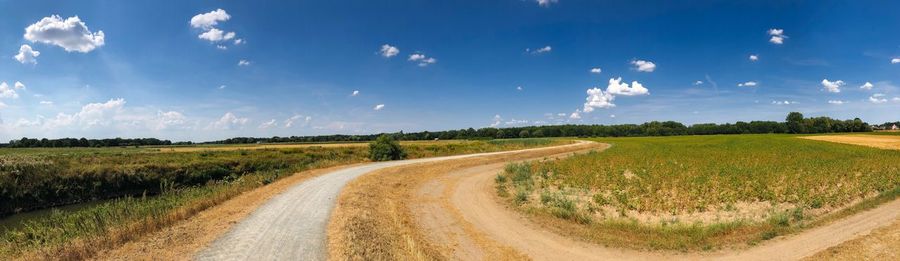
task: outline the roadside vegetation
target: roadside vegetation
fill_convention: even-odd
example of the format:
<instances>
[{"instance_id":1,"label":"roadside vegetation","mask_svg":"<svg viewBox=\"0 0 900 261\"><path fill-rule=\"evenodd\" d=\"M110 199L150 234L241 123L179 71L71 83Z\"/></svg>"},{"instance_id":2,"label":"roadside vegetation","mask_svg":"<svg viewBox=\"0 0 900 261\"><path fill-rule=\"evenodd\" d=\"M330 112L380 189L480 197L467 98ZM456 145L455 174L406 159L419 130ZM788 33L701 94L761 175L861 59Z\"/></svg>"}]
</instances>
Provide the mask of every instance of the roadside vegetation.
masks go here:
<instances>
[{"instance_id":1,"label":"roadside vegetation","mask_svg":"<svg viewBox=\"0 0 900 261\"><path fill-rule=\"evenodd\" d=\"M405 152L398 142L391 137L386 135L382 135L374 141L370 143L369 148L369 158L373 161L382 161L399 160L403 159L407 156Z\"/></svg>"},{"instance_id":2,"label":"roadside vegetation","mask_svg":"<svg viewBox=\"0 0 900 261\"><path fill-rule=\"evenodd\" d=\"M576 236L604 244L644 249L709 249L742 244L752 244L848 215L900 196L900 151L798 139L796 135L771 135L734 135L624 138L605 138L592 140L612 144L606 151L588 153L561 160L509 165L496 179L498 193L519 209L531 214L538 220Z\"/></svg>"},{"instance_id":3,"label":"roadside vegetation","mask_svg":"<svg viewBox=\"0 0 900 261\"><path fill-rule=\"evenodd\" d=\"M369 153L364 146L342 147L314 147L301 148L242 150L218 150L183 152L162 152L158 149L134 148L114 148L0 149L0 205L5 216L23 211L113 198L102 203L72 211L53 211L47 215L0 227L0 259L84 259L105 248L109 248L163 228L244 192L273 182L278 179L305 170L368 161ZM416 158L518 149L536 146L531 141L492 142L488 141L463 141L451 143L419 143L404 146L408 158Z\"/></svg>"}]
</instances>

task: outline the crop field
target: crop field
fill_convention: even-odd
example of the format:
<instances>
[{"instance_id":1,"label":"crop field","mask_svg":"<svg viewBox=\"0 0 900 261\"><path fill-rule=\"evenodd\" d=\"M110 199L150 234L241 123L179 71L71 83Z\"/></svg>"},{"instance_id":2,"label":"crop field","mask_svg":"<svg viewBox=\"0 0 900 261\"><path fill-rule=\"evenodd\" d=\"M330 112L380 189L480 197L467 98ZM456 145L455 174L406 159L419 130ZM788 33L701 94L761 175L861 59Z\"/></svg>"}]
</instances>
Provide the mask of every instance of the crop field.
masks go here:
<instances>
[{"instance_id":1,"label":"crop field","mask_svg":"<svg viewBox=\"0 0 900 261\"><path fill-rule=\"evenodd\" d=\"M539 221L588 240L610 245L652 249L707 249L756 243L783 234L791 233L896 198L900 193L900 151L802 139L794 135L718 135L702 136L620 138L593 139L599 142L610 143L612 147L602 152L592 152L561 160L509 165L496 179L498 194Z\"/></svg>"},{"instance_id":2,"label":"crop field","mask_svg":"<svg viewBox=\"0 0 900 261\"><path fill-rule=\"evenodd\" d=\"M246 191L271 183L280 178L305 170L368 161L368 149L364 146L306 146L302 147L252 149L211 149L164 152L166 148L68 148L46 149L0 149L0 215L6 216L21 212L57 206L111 199L74 210L53 210L46 215L0 226L0 259L7 259L28 253L34 257L80 258L88 256L105 245L114 245L162 228ZM521 140L435 142L403 143L409 158L416 158L518 149L556 144L564 141L544 139L525 139Z\"/></svg>"}]
</instances>

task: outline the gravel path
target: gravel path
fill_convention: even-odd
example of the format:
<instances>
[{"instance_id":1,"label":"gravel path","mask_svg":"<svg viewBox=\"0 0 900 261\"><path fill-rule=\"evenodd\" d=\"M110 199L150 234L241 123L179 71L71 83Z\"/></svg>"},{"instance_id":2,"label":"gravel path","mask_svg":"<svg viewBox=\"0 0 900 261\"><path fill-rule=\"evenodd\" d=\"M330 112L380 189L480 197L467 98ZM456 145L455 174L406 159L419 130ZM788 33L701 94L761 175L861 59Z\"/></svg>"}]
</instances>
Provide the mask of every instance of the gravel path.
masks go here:
<instances>
[{"instance_id":1,"label":"gravel path","mask_svg":"<svg viewBox=\"0 0 900 261\"><path fill-rule=\"evenodd\" d=\"M213 242L208 248L198 253L195 259L202 260L323 260L327 259L326 238L326 226L341 189L350 181L359 176L380 169L403 165L499 154L513 152L508 151L397 161L373 163L340 170L314 178L289 189L261 206L227 233Z\"/></svg>"}]
</instances>

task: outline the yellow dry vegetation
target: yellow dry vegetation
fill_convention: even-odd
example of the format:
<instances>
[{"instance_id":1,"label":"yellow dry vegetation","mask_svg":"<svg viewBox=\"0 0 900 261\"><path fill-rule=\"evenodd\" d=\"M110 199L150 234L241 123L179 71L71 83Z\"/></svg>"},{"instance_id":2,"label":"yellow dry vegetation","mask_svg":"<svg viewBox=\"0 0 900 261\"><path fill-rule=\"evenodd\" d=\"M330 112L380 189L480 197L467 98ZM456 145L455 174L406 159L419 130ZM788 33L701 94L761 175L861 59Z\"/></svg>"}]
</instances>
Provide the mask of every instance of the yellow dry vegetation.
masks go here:
<instances>
[{"instance_id":1,"label":"yellow dry vegetation","mask_svg":"<svg viewBox=\"0 0 900 261\"><path fill-rule=\"evenodd\" d=\"M860 134L858 135L855 134L851 135L833 135L811 136L801 137L805 139L824 141L856 145L866 146L884 149L900 150L900 135L868 135Z\"/></svg>"}]
</instances>

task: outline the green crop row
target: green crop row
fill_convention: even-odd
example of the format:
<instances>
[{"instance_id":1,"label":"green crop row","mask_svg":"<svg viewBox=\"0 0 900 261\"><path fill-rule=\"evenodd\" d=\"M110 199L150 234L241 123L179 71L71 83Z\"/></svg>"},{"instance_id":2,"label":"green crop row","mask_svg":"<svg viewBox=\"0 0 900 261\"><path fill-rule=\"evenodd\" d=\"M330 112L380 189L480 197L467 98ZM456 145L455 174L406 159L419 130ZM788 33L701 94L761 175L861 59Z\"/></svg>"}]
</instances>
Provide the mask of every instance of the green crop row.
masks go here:
<instances>
[{"instance_id":1,"label":"green crop row","mask_svg":"<svg viewBox=\"0 0 900 261\"><path fill-rule=\"evenodd\" d=\"M787 220L793 225L849 207L853 203L896 194L900 187L900 151L800 139L793 135L770 134L766 135L731 135L592 139L599 142L609 143L613 147L601 152L591 152L560 160L512 165L497 179L499 194L516 196L509 201L533 213L540 213L586 225L596 231L611 229L606 224L618 224L630 219L643 230L652 227L658 232L672 229L666 222L649 224L636 221L646 216L687 217L692 214L707 213L727 215L748 204L764 205L769 207L746 210L761 212L764 219L742 218L702 223L688 222L689 231L707 231L709 227L729 227L732 233L748 227L760 227L763 223L784 226L779 220ZM697 237L692 242L704 242L711 237L729 235L717 232ZM574 200L574 205L552 203ZM602 209L611 209L620 214L610 214ZM773 230L758 230L772 234ZM686 244L667 244L682 247Z\"/></svg>"}]
</instances>

